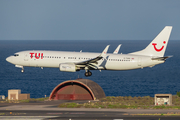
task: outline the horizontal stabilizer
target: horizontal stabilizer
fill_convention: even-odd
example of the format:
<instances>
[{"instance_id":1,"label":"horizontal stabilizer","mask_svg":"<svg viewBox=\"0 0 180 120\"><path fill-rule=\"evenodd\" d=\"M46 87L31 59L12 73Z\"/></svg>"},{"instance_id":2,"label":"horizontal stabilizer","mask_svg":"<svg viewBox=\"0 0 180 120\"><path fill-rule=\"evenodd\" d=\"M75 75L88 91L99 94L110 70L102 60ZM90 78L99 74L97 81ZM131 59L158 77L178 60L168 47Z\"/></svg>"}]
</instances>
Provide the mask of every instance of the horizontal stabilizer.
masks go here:
<instances>
[{"instance_id":1,"label":"horizontal stabilizer","mask_svg":"<svg viewBox=\"0 0 180 120\"><path fill-rule=\"evenodd\" d=\"M162 57L152 58L152 60L165 60L171 57L174 57L172 56L165 56L167 57Z\"/></svg>"}]
</instances>

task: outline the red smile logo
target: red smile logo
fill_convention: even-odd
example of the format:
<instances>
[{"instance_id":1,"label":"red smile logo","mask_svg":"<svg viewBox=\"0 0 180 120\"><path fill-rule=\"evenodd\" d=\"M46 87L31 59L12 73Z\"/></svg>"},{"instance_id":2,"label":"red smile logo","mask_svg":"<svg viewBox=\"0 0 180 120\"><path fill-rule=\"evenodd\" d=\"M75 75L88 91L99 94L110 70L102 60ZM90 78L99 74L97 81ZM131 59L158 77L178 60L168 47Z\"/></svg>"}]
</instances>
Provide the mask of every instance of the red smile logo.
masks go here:
<instances>
[{"instance_id":1,"label":"red smile logo","mask_svg":"<svg viewBox=\"0 0 180 120\"><path fill-rule=\"evenodd\" d=\"M157 43L152 43L152 45L153 45L155 50L158 52L162 51L164 47L163 45L160 49L156 48ZM164 44L166 44L166 41L163 41Z\"/></svg>"}]
</instances>

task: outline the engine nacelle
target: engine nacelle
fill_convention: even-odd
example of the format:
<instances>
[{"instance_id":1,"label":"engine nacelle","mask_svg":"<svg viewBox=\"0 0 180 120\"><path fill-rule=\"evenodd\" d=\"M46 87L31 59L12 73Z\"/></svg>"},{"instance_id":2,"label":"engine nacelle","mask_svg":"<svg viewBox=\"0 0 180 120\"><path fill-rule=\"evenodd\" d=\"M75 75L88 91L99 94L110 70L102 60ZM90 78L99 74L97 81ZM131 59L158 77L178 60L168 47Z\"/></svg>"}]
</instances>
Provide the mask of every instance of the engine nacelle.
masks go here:
<instances>
[{"instance_id":1,"label":"engine nacelle","mask_svg":"<svg viewBox=\"0 0 180 120\"><path fill-rule=\"evenodd\" d=\"M59 69L60 71L71 72L76 72L77 69L76 68L75 64L74 64L63 63L59 65Z\"/></svg>"}]
</instances>

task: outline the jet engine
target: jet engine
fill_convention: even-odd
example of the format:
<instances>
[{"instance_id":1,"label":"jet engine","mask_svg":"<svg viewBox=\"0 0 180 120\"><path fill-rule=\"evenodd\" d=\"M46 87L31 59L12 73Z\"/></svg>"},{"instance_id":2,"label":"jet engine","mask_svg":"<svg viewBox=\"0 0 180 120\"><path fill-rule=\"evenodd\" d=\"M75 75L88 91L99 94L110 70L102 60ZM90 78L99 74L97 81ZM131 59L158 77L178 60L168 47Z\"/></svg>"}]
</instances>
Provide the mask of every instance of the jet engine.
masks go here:
<instances>
[{"instance_id":1,"label":"jet engine","mask_svg":"<svg viewBox=\"0 0 180 120\"><path fill-rule=\"evenodd\" d=\"M71 72L76 72L77 70L76 66L74 65L76 64L73 64L63 63L59 65L59 69L60 71Z\"/></svg>"}]
</instances>

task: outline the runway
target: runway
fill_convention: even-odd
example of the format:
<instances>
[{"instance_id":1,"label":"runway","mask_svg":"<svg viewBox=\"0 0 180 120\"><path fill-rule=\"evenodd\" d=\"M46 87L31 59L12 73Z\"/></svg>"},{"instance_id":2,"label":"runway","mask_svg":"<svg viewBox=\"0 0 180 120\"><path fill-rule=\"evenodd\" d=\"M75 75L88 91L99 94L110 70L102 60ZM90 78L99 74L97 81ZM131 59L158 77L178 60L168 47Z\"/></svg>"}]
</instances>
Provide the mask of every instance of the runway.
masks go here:
<instances>
[{"instance_id":1,"label":"runway","mask_svg":"<svg viewBox=\"0 0 180 120\"><path fill-rule=\"evenodd\" d=\"M13 111L9 110L3 111L1 109L0 114L0 119L5 119L20 120L24 119L29 120L179 120L180 118L179 116L144 116L128 115L124 114L127 112L109 111L60 111L50 111L45 110L38 111L40 110L20 111L21 110Z\"/></svg>"},{"instance_id":2,"label":"runway","mask_svg":"<svg viewBox=\"0 0 180 120\"><path fill-rule=\"evenodd\" d=\"M11 120L62 120L178 120L180 119L180 115L168 116L167 116L163 114L172 113L180 113L180 110L164 110L144 109L110 109L90 108L57 108L58 104L62 103L64 101L55 101L55 102L35 103L20 103L14 104L8 103L4 104L0 104L0 119Z\"/></svg>"}]
</instances>

